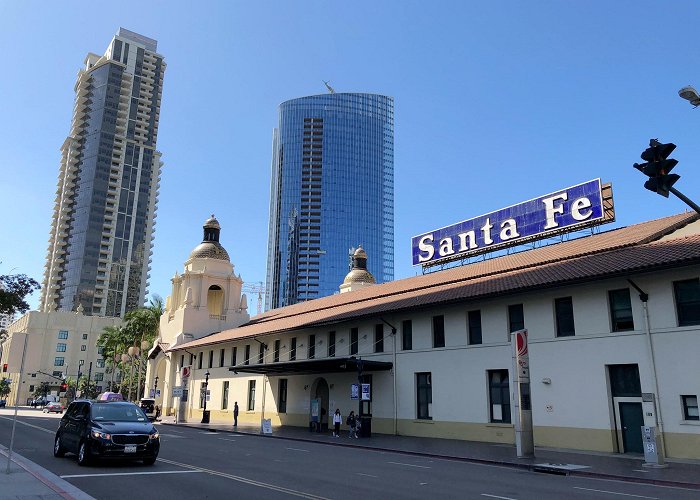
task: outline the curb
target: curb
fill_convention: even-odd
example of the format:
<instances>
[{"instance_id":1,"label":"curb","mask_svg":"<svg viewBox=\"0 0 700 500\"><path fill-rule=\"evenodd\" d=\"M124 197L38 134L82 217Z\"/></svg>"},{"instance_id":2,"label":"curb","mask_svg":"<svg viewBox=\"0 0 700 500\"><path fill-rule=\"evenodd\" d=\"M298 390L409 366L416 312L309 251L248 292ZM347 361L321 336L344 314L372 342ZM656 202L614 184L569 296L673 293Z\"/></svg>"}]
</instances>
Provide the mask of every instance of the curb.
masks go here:
<instances>
[{"instance_id":1,"label":"curb","mask_svg":"<svg viewBox=\"0 0 700 500\"><path fill-rule=\"evenodd\" d=\"M654 485L659 486L675 487L696 490L700 490L700 483L691 483L678 481L618 475L601 472L596 472L577 470L569 470L550 472L535 464L517 462L505 460L464 457L434 453L422 452L358 444L339 442L327 442L297 437L268 435L229 429L220 429L189 424L159 423L163 425L180 426L209 431L277 439L283 439L298 442L310 442L328 446L339 446L350 447L372 451L389 452L412 456L420 456L486 465L494 465L530 471L536 473L555 473L561 475L574 476Z\"/></svg>"}]
</instances>

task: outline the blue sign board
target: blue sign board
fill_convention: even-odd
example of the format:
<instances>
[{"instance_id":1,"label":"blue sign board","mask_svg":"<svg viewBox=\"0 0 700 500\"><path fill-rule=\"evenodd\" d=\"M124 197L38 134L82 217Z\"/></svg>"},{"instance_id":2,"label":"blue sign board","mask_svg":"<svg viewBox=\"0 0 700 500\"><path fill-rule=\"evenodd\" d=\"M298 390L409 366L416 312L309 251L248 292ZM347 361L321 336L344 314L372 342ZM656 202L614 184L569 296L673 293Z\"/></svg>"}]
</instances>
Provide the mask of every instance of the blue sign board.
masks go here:
<instances>
[{"instance_id":1,"label":"blue sign board","mask_svg":"<svg viewBox=\"0 0 700 500\"><path fill-rule=\"evenodd\" d=\"M604 222L604 209L600 178L577 185L452 225L413 237L412 242L413 265L424 264L466 256L522 243L526 241L545 237L550 234L571 230Z\"/></svg>"}]
</instances>

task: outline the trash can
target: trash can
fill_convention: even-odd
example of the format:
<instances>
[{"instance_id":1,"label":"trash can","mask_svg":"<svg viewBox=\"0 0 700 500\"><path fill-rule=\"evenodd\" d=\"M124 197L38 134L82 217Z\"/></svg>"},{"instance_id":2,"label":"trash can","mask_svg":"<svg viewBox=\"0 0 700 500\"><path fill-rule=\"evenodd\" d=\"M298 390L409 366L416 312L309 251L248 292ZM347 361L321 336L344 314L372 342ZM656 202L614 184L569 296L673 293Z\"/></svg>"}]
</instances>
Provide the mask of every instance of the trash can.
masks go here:
<instances>
[{"instance_id":1,"label":"trash can","mask_svg":"<svg viewBox=\"0 0 700 500\"><path fill-rule=\"evenodd\" d=\"M208 410L204 410L203 413L201 423L210 423L210 411Z\"/></svg>"},{"instance_id":2,"label":"trash can","mask_svg":"<svg viewBox=\"0 0 700 500\"><path fill-rule=\"evenodd\" d=\"M371 437L371 417L363 416L359 418L361 423L360 432L360 436L368 438Z\"/></svg>"}]
</instances>

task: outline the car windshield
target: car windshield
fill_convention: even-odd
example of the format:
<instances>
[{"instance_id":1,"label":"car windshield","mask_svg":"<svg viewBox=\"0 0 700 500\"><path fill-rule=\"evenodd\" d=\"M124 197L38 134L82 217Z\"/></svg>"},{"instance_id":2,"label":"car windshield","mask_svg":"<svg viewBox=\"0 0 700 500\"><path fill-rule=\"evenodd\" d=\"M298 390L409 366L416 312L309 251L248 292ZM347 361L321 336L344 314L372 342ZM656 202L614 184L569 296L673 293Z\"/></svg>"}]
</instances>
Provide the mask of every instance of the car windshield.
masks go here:
<instances>
[{"instance_id":1,"label":"car windshield","mask_svg":"<svg viewBox=\"0 0 700 500\"><path fill-rule=\"evenodd\" d=\"M141 410L134 405L119 405L101 404L92 406L92 419L98 421L118 421L141 422L145 422L147 419Z\"/></svg>"}]
</instances>

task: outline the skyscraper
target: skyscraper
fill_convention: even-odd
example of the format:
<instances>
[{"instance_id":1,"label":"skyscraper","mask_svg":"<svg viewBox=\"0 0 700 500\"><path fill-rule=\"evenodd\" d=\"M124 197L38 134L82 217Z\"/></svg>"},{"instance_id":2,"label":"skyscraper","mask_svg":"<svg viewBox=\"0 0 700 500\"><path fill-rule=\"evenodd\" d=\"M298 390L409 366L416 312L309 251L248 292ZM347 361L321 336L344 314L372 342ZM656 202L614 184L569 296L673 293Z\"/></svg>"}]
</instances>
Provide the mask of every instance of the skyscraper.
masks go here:
<instances>
[{"instance_id":1,"label":"skyscraper","mask_svg":"<svg viewBox=\"0 0 700 500\"><path fill-rule=\"evenodd\" d=\"M157 41L121 28L102 57L89 52L77 77L75 88L76 95L70 133L61 148L61 162L40 306L42 311L82 309L87 315L120 316L144 304L147 286L160 175L162 166L156 144L165 62L157 52Z\"/></svg>"},{"instance_id":2,"label":"skyscraper","mask_svg":"<svg viewBox=\"0 0 700 500\"><path fill-rule=\"evenodd\" d=\"M268 249L266 310L337 293L339 286L348 272L350 259L356 246L362 245L369 257L369 270L379 283L393 280L394 269L393 254L394 229L393 210L393 157L394 117L393 98L376 94L332 93L299 98L283 102L279 108L279 124L273 133L273 151Z\"/></svg>"}]
</instances>

